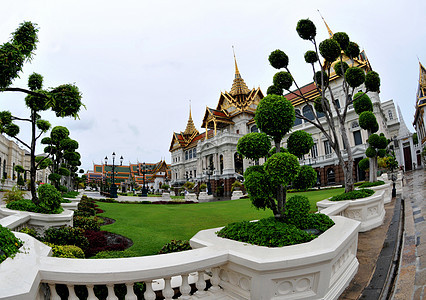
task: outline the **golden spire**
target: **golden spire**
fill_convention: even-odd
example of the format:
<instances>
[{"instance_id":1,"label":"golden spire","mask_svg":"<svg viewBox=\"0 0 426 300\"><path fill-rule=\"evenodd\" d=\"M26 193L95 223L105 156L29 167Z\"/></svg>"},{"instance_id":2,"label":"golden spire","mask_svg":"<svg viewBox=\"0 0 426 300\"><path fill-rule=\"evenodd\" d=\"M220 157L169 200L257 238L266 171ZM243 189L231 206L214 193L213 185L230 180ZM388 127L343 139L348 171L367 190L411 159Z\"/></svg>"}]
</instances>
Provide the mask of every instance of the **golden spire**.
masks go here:
<instances>
[{"instance_id":1,"label":"golden spire","mask_svg":"<svg viewBox=\"0 0 426 300\"><path fill-rule=\"evenodd\" d=\"M322 16L319 10L317 8L317 10L319 13L328 31L328 32L331 39L333 37L333 33L327 24L325 20Z\"/></svg>"},{"instance_id":2,"label":"golden spire","mask_svg":"<svg viewBox=\"0 0 426 300\"><path fill-rule=\"evenodd\" d=\"M191 135L195 132L199 132L198 131L195 126L192 118L191 107L191 102L190 104L189 117L187 125L185 131L182 133L185 135Z\"/></svg>"},{"instance_id":3,"label":"golden spire","mask_svg":"<svg viewBox=\"0 0 426 300\"><path fill-rule=\"evenodd\" d=\"M242 78L239 72L238 68L235 53L234 48L232 45L233 50L235 66L235 76L232 87L230 93L232 96L241 95L245 95L249 93L250 91Z\"/></svg>"}]
</instances>

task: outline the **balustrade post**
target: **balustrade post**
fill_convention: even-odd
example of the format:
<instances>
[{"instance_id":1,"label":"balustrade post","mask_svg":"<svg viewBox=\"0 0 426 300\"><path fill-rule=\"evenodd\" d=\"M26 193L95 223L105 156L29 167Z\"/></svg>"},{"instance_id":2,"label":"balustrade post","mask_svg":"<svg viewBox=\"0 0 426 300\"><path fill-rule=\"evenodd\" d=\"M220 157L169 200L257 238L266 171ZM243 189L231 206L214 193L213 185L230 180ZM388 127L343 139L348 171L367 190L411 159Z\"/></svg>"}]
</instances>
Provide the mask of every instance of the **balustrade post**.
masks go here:
<instances>
[{"instance_id":1,"label":"balustrade post","mask_svg":"<svg viewBox=\"0 0 426 300\"><path fill-rule=\"evenodd\" d=\"M191 288L188 282L189 274L184 274L180 276L182 277L182 283L180 287L180 291L182 295L178 298L184 300L190 299L190 296Z\"/></svg>"},{"instance_id":2,"label":"balustrade post","mask_svg":"<svg viewBox=\"0 0 426 300\"><path fill-rule=\"evenodd\" d=\"M220 278L219 276L220 268L218 267L214 267L216 268L212 268L212 276L210 280L210 281L212 285L209 290L210 291L215 292L221 290L221 289L219 286L220 282Z\"/></svg>"},{"instance_id":3,"label":"balustrade post","mask_svg":"<svg viewBox=\"0 0 426 300\"><path fill-rule=\"evenodd\" d=\"M76 296L74 288L74 285L66 285L68 289L69 293L69 297L68 300L78 300L80 299Z\"/></svg>"},{"instance_id":4,"label":"balustrade post","mask_svg":"<svg viewBox=\"0 0 426 300\"><path fill-rule=\"evenodd\" d=\"M152 288L152 281L147 281L146 283L145 281L146 288L146 292L145 290L144 296L145 300L154 300L156 299L156 295Z\"/></svg>"},{"instance_id":5,"label":"balustrade post","mask_svg":"<svg viewBox=\"0 0 426 300\"><path fill-rule=\"evenodd\" d=\"M107 284L108 294L107 300L119 300L117 296L115 295L114 288L114 284Z\"/></svg>"},{"instance_id":6,"label":"balustrade post","mask_svg":"<svg viewBox=\"0 0 426 300\"><path fill-rule=\"evenodd\" d=\"M165 278L164 277L165 282L165 286L162 292L164 297L165 297L165 300L172 300L172 298L174 295L174 291L171 286L171 278L169 277Z\"/></svg>"},{"instance_id":7,"label":"balustrade post","mask_svg":"<svg viewBox=\"0 0 426 300\"><path fill-rule=\"evenodd\" d=\"M94 300L98 299L95 294L94 291L94 285L86 285L87 290L88 292L88 296L87 300Z\"/></svg>"},{"instance_id":8,"label":"balustrade post","mask_svg":"<svg viewBox=\"0 0 426 300\"><path fill-rule=\"evenodd\" d=\"M48 285L50 289L51 300L61 300L60 296L57 293L56 289L56 285L51 283L48 284Z\"/></svg>"},{"instance_id":9,"label":"balustrade post","mask_svg":"<svg viewBox=\"0 0 426 300\"><path fill-rule=\"evenodd\" d=\"M198 279L196 283L197 292L196 293L197 296L204 296L206 295L206 291L203 290L206 288L206 283L204 279L204 271L198 271Z\"/></svg>"},{"instance_id":10,"label":"balustrade post","mask_svg":"<svg viewBox=\"0 0 426 300\"><path fill-rule=\"evenodd\" d=\"M137 300L137 296L135 295L133 287L134 285L134 283L126 283L126 287L127 291L125 298L125 300Z\"/></svg>"}]
</instances>

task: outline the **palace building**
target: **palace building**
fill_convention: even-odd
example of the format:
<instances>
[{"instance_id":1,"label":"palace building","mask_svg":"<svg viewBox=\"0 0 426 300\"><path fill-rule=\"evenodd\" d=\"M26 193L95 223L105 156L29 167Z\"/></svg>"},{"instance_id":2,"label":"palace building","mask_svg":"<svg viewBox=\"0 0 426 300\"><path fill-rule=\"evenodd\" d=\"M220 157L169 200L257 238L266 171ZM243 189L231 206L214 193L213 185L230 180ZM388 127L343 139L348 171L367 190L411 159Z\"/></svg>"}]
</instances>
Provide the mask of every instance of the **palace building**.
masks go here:
<instances>
[{"instance_id":1,"label":"palace building","mask_svg":"<svg viewBox=\"0 0 426 300\"><path fill-rule=\"evenodd\" d=\"M419 77L418 88L416 98L415 112L413 124L416 130L418 137L418 141L419 149L416 149L416 158L418 166L422 163L420 152L421 154L421 149L426 148L426 70L424 66L419 62Z\"/></svg>"},{"instance_id":2,"label":"palace building","mask_svg":"<svg viewBox=\"0 0 426 300\"><path fill-rule=\"evenodd\" d=\"M256 163L243 158L238 154L236 149L239 138L248 133L258 131L253 118L259 101L264 97L260 88L249 90L240 74L235 59L235 77L230 92L224 92L220 94L218 103L215 109L207 107L202 122L202 128L206 129L202 134L195 128L190 111L186 129L182 132L174 132L169 150L171 154L171 185L180 186L186 181L205 182L210 182L213 193L220 193L222 188L226 197L231 195L231 184L238 179L242 179L242 175L246 168ZM318 172L318 184L325 185L343 184L344 176L337 157L324 135L313 125L297 117L292 131L303 130L311 134L314 141L314 145L309 154L300 159L300 163L310 165ZM402 127L397 115L397 111L393 100L381 101L378 92L367 92L373 103L373 111L379 124L379 132L384 133L387 138L392 140L396 148L402 149L407 146L403 139L411 137L410 155L414 155L412 144L412 138L402 119ZM354 177L356 181L366 180L366 174L358 168L359 161L365 157L365 151L367 147L367 131L361 129L358 122L358 116L350 104L345 123L354 160ZM312 104L314 99L319 95L316 84L312 82L300 88L304 95L309 99L308 103L300 97L296 95L299 91L284 96L291 101L296 111L305 117L313 120L315 113L322 124L326 124L324 115L315 111ZM345 105L344 93L342 89L342 77L337 76L332 66L329 85L335 97L335 103L339 109ZM362 68L366 72L373 70L364 50L359 56L352 61L349 57L344 56L344 60L349 64ZM395 151L397 160L407 169L411 169L411 163L408 156L404 156L403 151ZM363 85L356 89L355 93L366 89ZM286 147L287 134L282 141L282 146ZM342 150L344 158L346 150ZM330 37L333 35L329 29ZM343 145L342 139L339 145Z\"/></svg>"},{"instance_id":3,"label":"palace building","mask_svg":"<svg viewBox=\"0 0 426 300\"><path fill-rule=\"evenodd\" d=\"M170 165L165 162L165 160L162 160L157 163L141 163L125 165L114 165L114 182L119 186L125 189L133 185L133 187L143 185L144 180L149 189L159 190L163 184L169 183L170 179ZM88 183L112 183L112 176L113 166L109 164L94 164L93 170L86 173Z\"/></svg>"}]
</instances>

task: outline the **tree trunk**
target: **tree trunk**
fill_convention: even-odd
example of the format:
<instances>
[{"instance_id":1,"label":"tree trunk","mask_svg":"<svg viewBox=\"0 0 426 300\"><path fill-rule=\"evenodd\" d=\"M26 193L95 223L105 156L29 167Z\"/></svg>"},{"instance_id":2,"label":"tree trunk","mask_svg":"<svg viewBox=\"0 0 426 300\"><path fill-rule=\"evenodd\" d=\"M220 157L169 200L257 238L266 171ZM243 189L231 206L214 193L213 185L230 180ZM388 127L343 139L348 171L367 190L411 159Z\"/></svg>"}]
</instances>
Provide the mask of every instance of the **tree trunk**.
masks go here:
<instances>
[{"instance_id":1,"label":"tree trunk","mask_svg":"<svg viewBox=\"0 0 426 300\"><path fill-rule=\"evenodd\" d=\"M376 182L377 180L377 170L378 168L377 157L372 157L374 158L369 158L369 167L370 165L369 172L369 181L372 182Z\"/></svg>"},{"instance_id":2,"label":"tree trunk","mask_svg":"<svg viewBox=\"0 0 426 300\"><path fill-rule=\"evenodd\" d=\"M36 113L33 109L31 115L31 119L32 135L31 139L30 160L30 189L32 198L32 202L36 204L37 205L39 204L39 200L37 196L36 185L36 164L35 159L36 137Z\"/></svg>"},{"instance_id":3,"label":"tree trunk","mask_svg":"<svg viewBox=\"0 0 426 300\"><path fill-rule=\"evenodd\" d=\"M349 141L346 130L346 128L342 122L340 122L340 130L342 137L343 144L346 145L347 159L346 163L343 157L344 156L339 153L340 155L339 159L343 170L345 183L345 191L346 193L354 190L353 168L353 164L354 162L352 154L352 150L350 146Z\"/></svg>"},{"instance_id":4,"label":"tree trunk","mask_svg":"<svg viewBox=\"0 0 426 300\"><path fill-rule=\"evenodd\" d=\"M277 208L277 214L275 214L275 218L278 219L282 220L284 217L285 208L286 196L286 192L285 188L281 183L277 188L276 192ZM276 140L275 143L276 153L280 153L281 148L280 145L281 140Z\"/></svg>"}]
</instances>

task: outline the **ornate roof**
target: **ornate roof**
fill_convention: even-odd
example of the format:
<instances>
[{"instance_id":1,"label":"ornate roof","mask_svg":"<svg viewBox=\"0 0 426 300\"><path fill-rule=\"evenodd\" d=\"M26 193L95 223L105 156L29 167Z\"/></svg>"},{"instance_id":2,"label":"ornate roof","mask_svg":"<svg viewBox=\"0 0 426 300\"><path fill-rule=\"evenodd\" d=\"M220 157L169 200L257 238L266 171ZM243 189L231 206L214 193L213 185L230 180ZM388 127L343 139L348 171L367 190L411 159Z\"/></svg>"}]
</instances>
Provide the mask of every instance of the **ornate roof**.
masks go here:
<instances>
[{"instance_id":1,"label":"ornate roof","mask_svg":"<svg viewBox=\"0 0 426 300\"><path fill-rule=\"evenodd\" d=\"M415 125L420 115L422 114L421 111L423 111L426 106L426 70L424 66L419 62L419 82L416 100L416 110L415 112L413 125Z\"/></svg>"},{"instance_id":2,"label":"ornate roof","mask_svg":"<svg viewBox=\"0 0 426 300\"><path fill-rule=\"evenodd\" d=\"M191 109L190 107L189 117L185 131L184 130L183 135L190 136L194 134L192 133L196 133L199 134L198 130L196 128L192 119Z\"/></svg>"}]
</instances>

